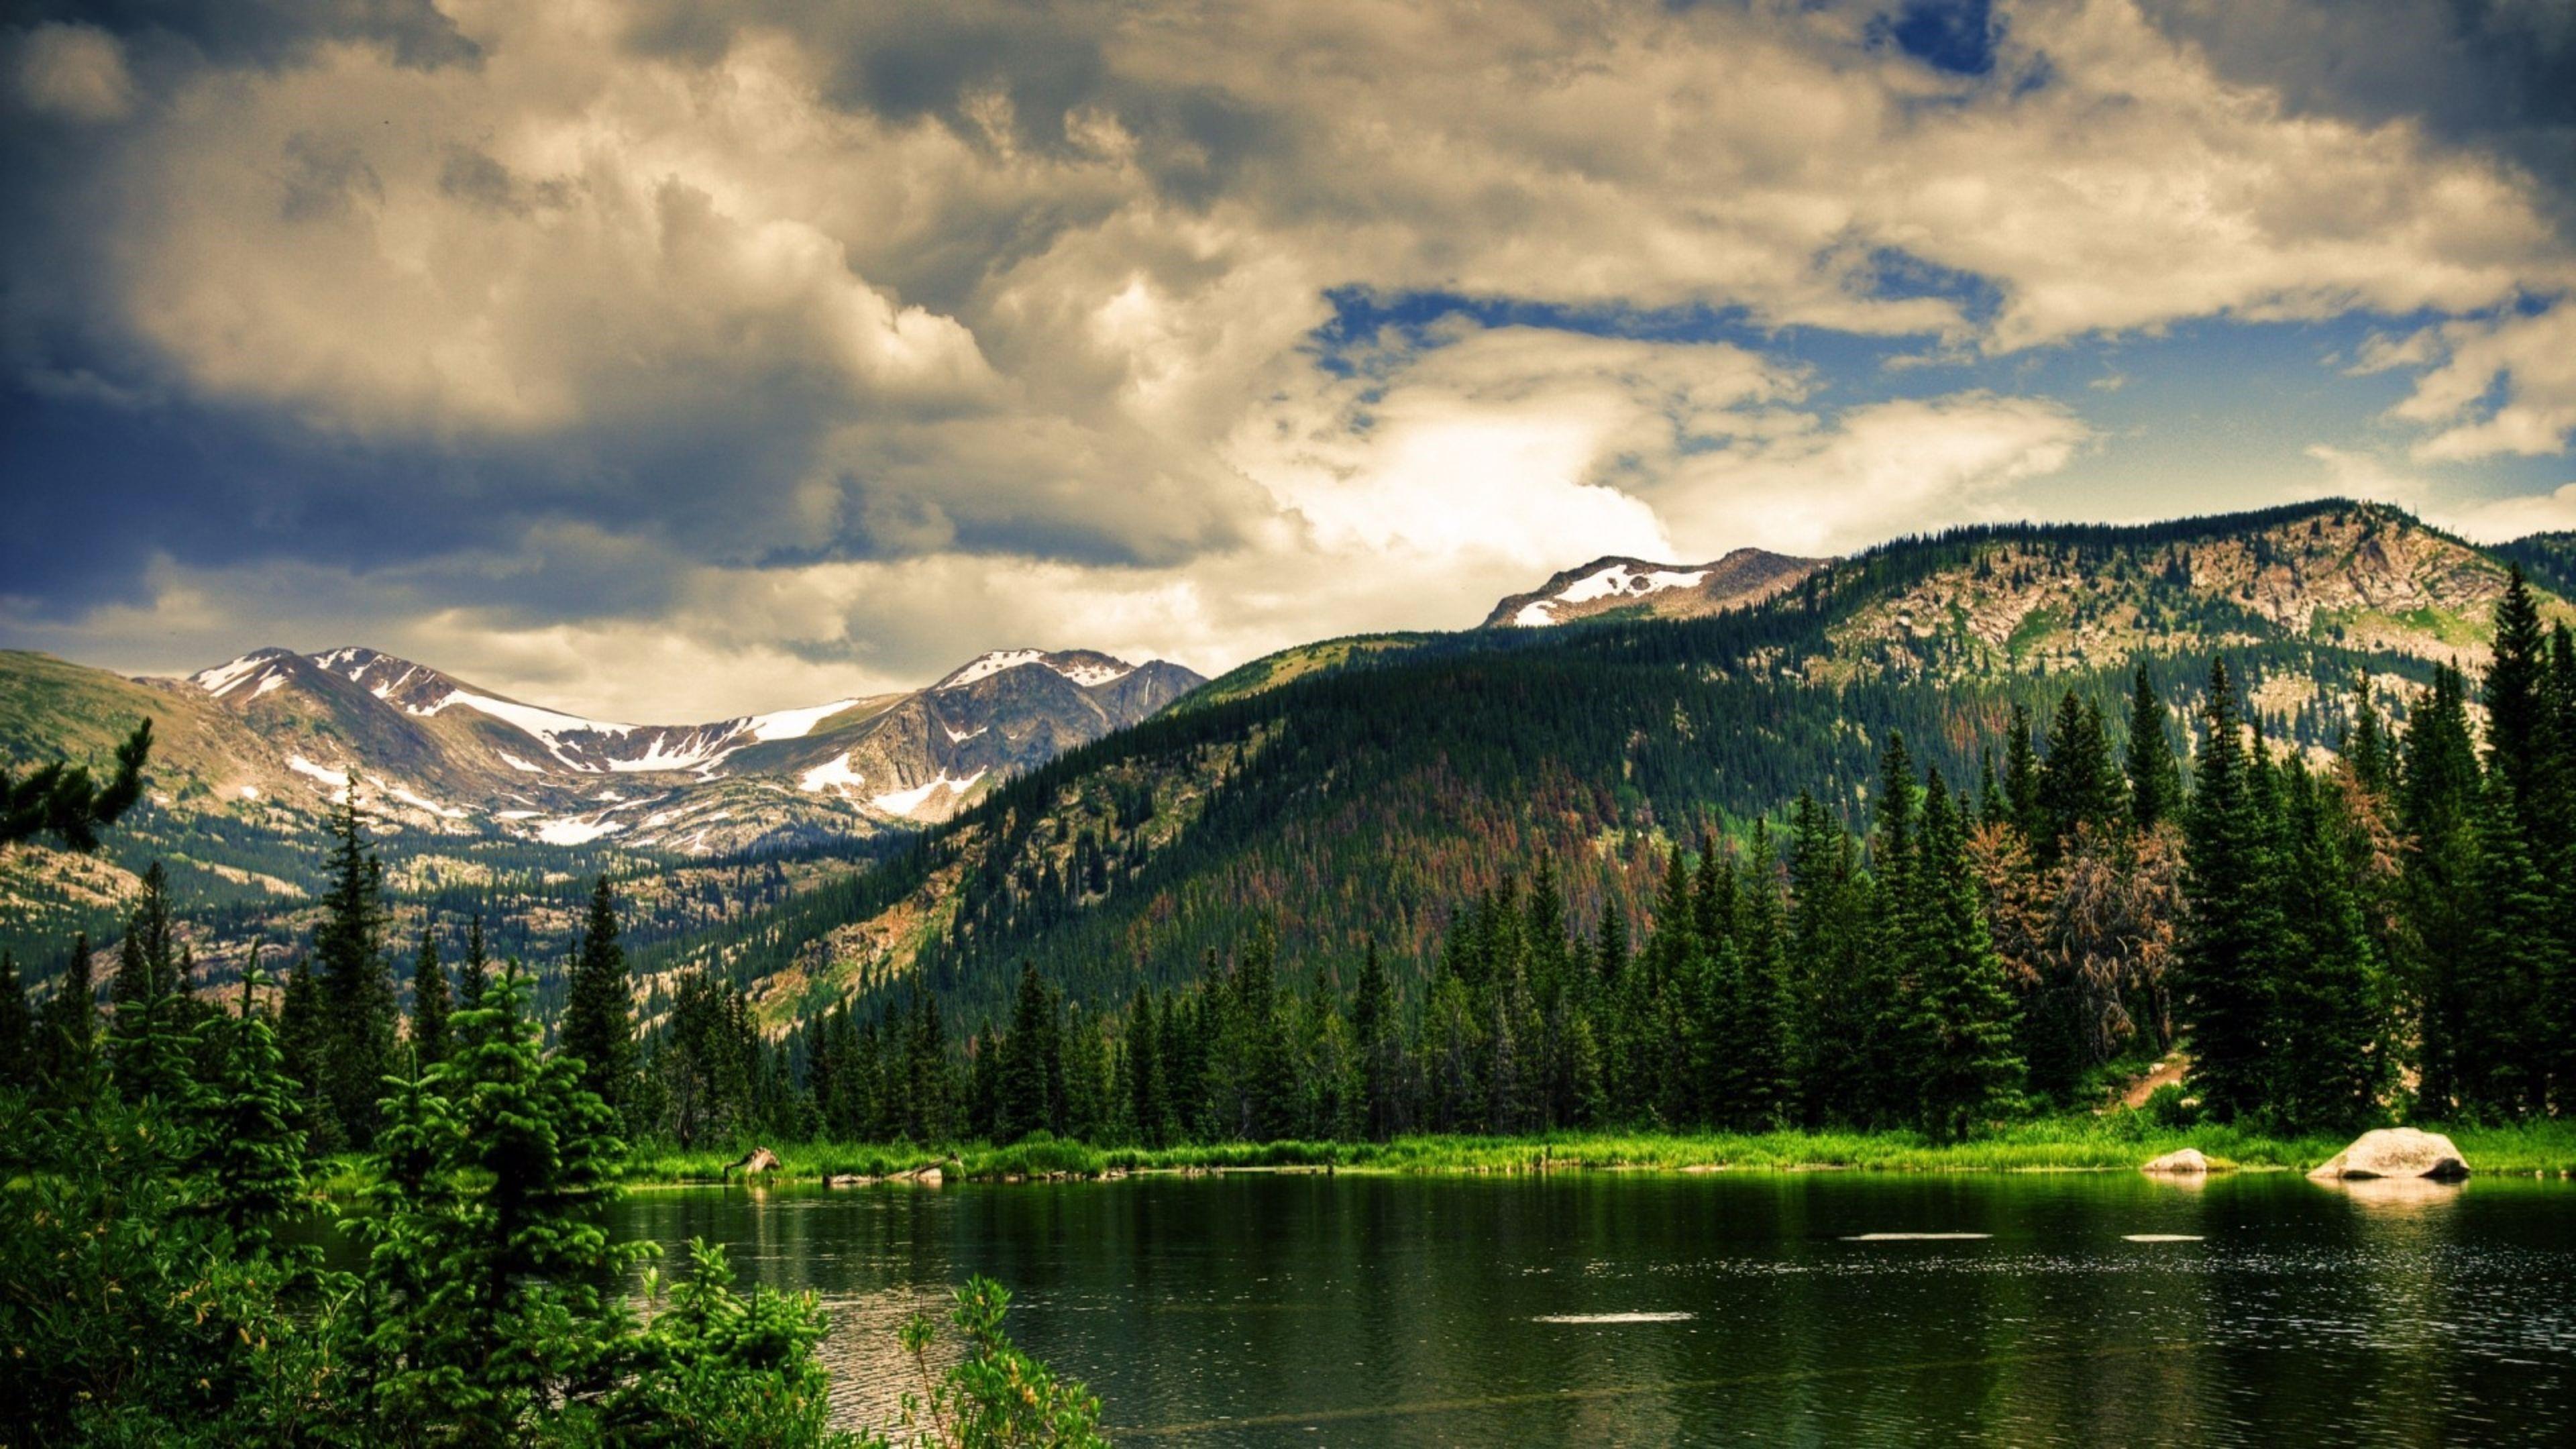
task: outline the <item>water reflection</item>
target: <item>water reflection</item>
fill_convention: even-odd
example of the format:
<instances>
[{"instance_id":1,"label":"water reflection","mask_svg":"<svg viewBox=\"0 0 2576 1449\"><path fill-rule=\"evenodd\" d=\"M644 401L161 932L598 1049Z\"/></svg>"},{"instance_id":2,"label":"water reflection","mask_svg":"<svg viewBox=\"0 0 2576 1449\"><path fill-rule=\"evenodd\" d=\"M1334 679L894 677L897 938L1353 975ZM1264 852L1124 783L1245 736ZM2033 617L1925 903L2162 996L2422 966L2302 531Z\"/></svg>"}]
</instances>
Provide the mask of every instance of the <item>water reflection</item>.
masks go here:
<instances>
[{"instance_id":1,"label":"water reflection","mask_svg":"<svg viewBox=\"0 0 2576 1449\"><path fill-rule=\"evenodd\" d=\"M1455 1180L1259 1176L996 1187L641 1194L618 1207L622 1229L676 1245L697 1234L730 1244L746 1281L821 1292L832 1309L836 1403L854 1417L883 1413L909 1384L893 1329L974 1271L1011 1285L1021 1340L1101 1393L1123 1438L1250 1444L2095 1442L2569 1442L2576 1434L2576 1188L2481 1181L2403 1200L2267 1174L2221 1178L2195 1193L2128 1176L2029 1178L1811 1174Z\"/></svg>"}]
</instances>

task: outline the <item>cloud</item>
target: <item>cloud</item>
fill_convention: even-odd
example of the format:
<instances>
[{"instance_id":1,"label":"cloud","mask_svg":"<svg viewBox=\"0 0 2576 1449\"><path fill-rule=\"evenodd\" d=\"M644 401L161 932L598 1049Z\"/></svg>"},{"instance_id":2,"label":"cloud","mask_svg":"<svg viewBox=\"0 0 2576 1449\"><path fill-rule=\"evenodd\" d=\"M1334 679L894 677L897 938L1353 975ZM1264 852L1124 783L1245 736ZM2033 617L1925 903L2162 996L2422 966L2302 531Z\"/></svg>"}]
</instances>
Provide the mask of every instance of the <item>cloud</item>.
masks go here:
<instances>
[{"instance_id":1,"label":"cloud","mask_svg":"<svg viewBox=\"0 0 2576 1449\"><path fill-rule=\"evenodd\" d=\"M114 36L90 26L50 23L34 27L19 44L18 85L22 102L32 110L83 122L108 122L124 117L132 107L134 85L120 44Z\"/></svg>"},{"instance_id":2,"label":"cloud","mask_svg":"<svg viewBox=\"0 0 2576 1449\"><path fill-rule=\"evenodd\" d=\"M2101 429L2013 375L2087 339L2367 312L2405 320L2361 362L2415 379L2397 414L2433 461L2561 449L2572 387L2554 367L2576 283L2553 173L2496 114L2455 109L2468 87L2338 86L2277 30L2142 0L1554 5L1332 0L1292 7L581 0L561 5L283 0L257 6L113 6L11 37L19 121L0 133L0 176L26 203L0 233L0 482L22 527L0 542L10 635L155 664L220 632L393 630L501 687L560 688L633 712L602 650L675 661L661 676L751 693L924 670L999 642L1111 643L1213 666L1329 629L1468 622L1495 596L1590 552L1710 555L1739 542L1839 551L1898 530L2014 510L2105 445ZM1430 293L1583 314L1585 326L1470 327L1341 352L1317 341L1343 297ZM1867 396L1793 348L1816 335L1898 342L1929 360ZM1647 336L1660 316L1726 319L1726 343ZM2147 377L2081 406L2140 408ZM2491 5L2477 35L2522 35ZM1982 361L1978 386L1928 379Z\"/></svg>"},{"instance_id":3,"label":"cloud","mask_svg":"<svg viewBox=\"0 0 2576 1449\"><path fill-rule=\"evenodd\" d=\"M2576 427L2576 300L2562 299L2540 310L2452 322L2418 333L2391 353L2410 350L2431 367L2416 379L2412 393L2389 411L2392 418L2438 429L2414 445L2413 454L2422 461L2462 461L2503 454L2550 455L2562 452Z\"/></svg>"},{"instance_id":4,"label":"cloud","mask_svg":"<svg viewBox=\"0 0 2576 1449\"><path fill-rule=\"evenodd\" d=\"M2411 509L2430 522L2480 543L2504 542L2535 533L2576 529L2576 481L2541 493L2497 494L2466 491L2430 478L2369 452L2315 443L2305 451L2324 468L2324 482L2305 491L2312 496L2339 496L2393 502Z\"/></svg>"}]
</instances>

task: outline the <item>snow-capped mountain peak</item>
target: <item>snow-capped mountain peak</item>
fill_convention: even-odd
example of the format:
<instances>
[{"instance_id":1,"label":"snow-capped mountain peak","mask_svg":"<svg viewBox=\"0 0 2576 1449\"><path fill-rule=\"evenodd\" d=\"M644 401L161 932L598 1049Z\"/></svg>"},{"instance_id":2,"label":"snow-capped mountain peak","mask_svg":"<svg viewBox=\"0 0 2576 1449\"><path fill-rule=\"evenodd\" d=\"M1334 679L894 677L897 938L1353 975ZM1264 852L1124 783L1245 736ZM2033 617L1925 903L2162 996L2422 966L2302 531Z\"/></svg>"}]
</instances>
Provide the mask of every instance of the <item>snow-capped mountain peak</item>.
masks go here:
<instances>
[{"instance_id":1,"label":"snow-capped mountain peak","mask_svg":"<svg viewBox=\"0 0 2576 1449\"><path fill-rule=\"evenodd\" d=\"M493 832L568 846L603 841L693 852L734 849L761 839L804 838L944 820L1014 774L1153 712L1202 680L1161 660L1140 668L1096 651L999 650L977 657L926 689L754 713L702 724L636 725L530 704L379 650L347 645L309 654L266 648L188 676L188 683L275 748L274 772L229 795L247 801L299 794L339 795L363 778L370 807L413 828L444 834ZM1040 678L1002 679L1034 665Z\"/></svg>"},{"instance_id":2,"label":"snow-capped mountain peak","mask_svg":"<svg viewBox=\"0 0 2576 1449\"><path fill-rule=\"evenodd\" d=\"M1033 665L1046 667L1078 686L1088 688L1112 682L1133 672L1134 666L1110 656L1086 650L1051 652L1035 649L992 650L968 662L932 686L935 691L961 688L1010 670Z\"/></svg>"},{"instance_id":3,"label":"snow-capped mountain peak","mask_svg":"<svg viewBox=\"0 0 2576 1449\"><path fill-rule=\"evenodd\" d=\"M1692 565L1658 563L1621 556L1606 556L1554 575L1537 590L1503 599L1483 622L1485 627L1541 628L1607 615L1694 618L1758 603L1812 573L1824 561L1786 556L1742 547L1708 563Z\"/></svg>"},{"instance_id":4,"label":"snow-capped mountain peak","mask_svg":"<svg viewBox=\"0 0 2576 1449\"><path fill-rule=\"evenodd\" d=\"M256 650L220 665L201 670L189 676L189 680L210 694L221 697L245 686L256 688L274 665L297 656L283 648L269 647Z\"/></svg>"}]
</instances>

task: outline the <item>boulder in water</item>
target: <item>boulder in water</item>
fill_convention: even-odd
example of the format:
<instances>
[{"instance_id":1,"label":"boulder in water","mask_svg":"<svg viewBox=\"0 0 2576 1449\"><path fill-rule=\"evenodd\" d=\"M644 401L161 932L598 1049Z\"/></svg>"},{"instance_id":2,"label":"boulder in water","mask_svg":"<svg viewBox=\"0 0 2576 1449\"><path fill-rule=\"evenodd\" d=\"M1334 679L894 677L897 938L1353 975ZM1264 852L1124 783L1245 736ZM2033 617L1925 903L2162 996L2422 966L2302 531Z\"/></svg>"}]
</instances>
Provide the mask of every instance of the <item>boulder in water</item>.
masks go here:
<instances>
[{"instance_id":1,"label":"boulder in water","mask_svg":"<svg viewBox=\"0 0 2576 1449\"><path fill-rule=\"evenodd\" d=\"M943 1170L936 1164L922 1168L914 1174L915 1180L923 1186L936 1187L942 1185L944 1178Z\"/></svg>"},{"instance_id":2,"label":"boulder in water","mask_svg":"<svg viewBox=\"0 0 2576 1449\"><path fill-rule=\"evenodd\" d=\"M2141 1171L2154 1174L2203 1174L2211 1170L2208 1160L2198 1149L2186 1147L2160 1156L2142 1165Z\"/></svg>"},{"instance_id":3,"label":"boulder in water","mask_svg":"<svg viewBox=\"0 0 2576 1449\"><path fill-rule=\"evenodd\" d=\"M2312 1179L2425 1178L2448 1180L2467 1177L2470 1169L2448 1136L2406 1127L2366 1131L2349 1146L2307 1175Z\"/></svg>"}]
</instances>

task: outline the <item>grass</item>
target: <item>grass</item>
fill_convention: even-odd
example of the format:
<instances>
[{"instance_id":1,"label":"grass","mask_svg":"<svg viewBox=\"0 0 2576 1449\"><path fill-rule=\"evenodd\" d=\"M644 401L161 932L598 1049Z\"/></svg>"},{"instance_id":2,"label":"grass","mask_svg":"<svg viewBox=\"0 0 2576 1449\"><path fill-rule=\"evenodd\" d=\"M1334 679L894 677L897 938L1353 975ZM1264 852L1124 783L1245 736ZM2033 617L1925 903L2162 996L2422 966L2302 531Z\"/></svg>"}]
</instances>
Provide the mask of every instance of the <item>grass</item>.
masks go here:
<instances>
[{"instance_id":1,"label":"grass","mask_svg":"<svg viewBox=\"0 0 2576 1449\"><path fill-rule=\"evenodd\" d=\"M2157 1125L2142 1112L2117 1112L2021 1122L1965 1143L1935 1144L1912 1132L1783 1132L1752 1134L1579 1133L1548 1137L1407 1136L1384 1142L1294 1141L1204 1144L1164 1148L1104 1147L1043 1137L1001 1146L973 1143L938 1150L896 1145L827 1143L770 1144L781 1159L778 1181L815 1181L828 1176L889 1177L936 1165L951 1179L1002 1181L1155 1172L1181 1173L1304 1169L1393 1174L1501 1174L1591 1170L1985 1172L2132 1171L2153 1155L2195 1146L2219 1166L2250 1170L2305 1170L2349 1144L2349 1134L2280 1138L2229 1127L2174 1128ZM2446 1129L2476 1172L2486 1175L2576 1175L2576 1121ZM741 1151L640 1149L628 1161L625 1180L638 1184L714 1183ZM334 1193L355 1192L367 1176L354 1159L339 1159L326 1182Z\"/></svg>"}]
</instances>

